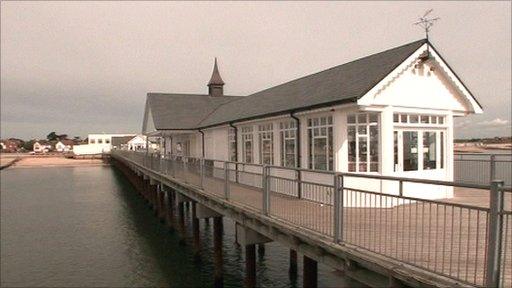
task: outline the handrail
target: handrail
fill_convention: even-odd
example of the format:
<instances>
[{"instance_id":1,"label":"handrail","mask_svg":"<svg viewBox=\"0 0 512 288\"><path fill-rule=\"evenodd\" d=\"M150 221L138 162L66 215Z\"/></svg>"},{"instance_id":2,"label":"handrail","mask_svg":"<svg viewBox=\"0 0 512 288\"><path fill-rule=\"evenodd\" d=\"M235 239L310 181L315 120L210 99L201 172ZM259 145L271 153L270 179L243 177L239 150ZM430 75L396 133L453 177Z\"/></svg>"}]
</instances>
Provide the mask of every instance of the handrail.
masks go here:
<instances>
[{"instance_id":1,"label":"handrail","mask_svg":"<svg viewBox=\"0 0 512 288\"><path fill-rule=\"evenodd\" d=\"M398 181L410 183L415 183L448 186L477 189L490 189L492 184L481 184L467 183L452 181L437 180L403 177L368 174L345 172L339 172L318 170L302 168L260 164L231 161L216 159L204 158L204 161L212 161L222 163L235 164L256 167L263 169L265 166L271 169L275 169L310 173L314 173L328 175L338 175L350 177L381 180ZM171 154L171 157L180 157L184 159L193 159L200 160L203 158L188 156L183 156ZM504 191L512 191L511 187L504 187ZM245 172L262 175L260 173L250 171L243 171ZM154 155L158 153L151 153L147 155ZM497 181L501 179L493 179Z\"/></svg>"}]
</instances>

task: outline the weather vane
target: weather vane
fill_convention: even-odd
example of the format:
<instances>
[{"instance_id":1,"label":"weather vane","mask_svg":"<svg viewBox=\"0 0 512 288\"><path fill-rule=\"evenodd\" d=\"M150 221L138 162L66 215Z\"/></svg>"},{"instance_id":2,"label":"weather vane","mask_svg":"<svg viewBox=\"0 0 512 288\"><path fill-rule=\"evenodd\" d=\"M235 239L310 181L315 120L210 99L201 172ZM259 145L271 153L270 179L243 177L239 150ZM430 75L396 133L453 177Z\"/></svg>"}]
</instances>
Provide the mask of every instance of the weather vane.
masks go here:
<instances>
[{"instance_id":1,"label":"weather vane","mask_svg":"<svg viewBox=\"0 0 512 288\"><path fill-rule=\"evenodd\" d=\"M428 39L428 34L431 28L434 24L434 22L440 19L439 17L434 18L430 18L426 17L433 11L433 9L429 9L431 10L426 11L424 15L418 19L420 20L413 24L416 25L418 25L424 29L425 31L427 41Z\"/></svg>"}]
</instances>

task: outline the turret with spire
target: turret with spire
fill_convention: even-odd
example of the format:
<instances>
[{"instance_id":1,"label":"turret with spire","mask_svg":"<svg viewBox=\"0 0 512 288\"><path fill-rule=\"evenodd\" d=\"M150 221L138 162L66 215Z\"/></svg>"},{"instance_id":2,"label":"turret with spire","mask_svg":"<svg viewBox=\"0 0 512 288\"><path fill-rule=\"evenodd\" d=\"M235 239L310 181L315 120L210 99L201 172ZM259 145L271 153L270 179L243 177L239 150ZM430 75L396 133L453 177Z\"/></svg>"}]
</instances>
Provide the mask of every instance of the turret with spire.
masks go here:
<instances>
[{"instance_id":1,"label":"turret with spire","mask_svg":"<svg viewBox=\"0 0 512 288\"><path fill-rule=\"evenodd\" d=\"M223 88L224 84L225 84L220 75L217 64L217 58L215 58L214 66L212 75L210 80L207 86L208 86L208 94L211 96L223 96Z\"/></svg>"}]
</instances>

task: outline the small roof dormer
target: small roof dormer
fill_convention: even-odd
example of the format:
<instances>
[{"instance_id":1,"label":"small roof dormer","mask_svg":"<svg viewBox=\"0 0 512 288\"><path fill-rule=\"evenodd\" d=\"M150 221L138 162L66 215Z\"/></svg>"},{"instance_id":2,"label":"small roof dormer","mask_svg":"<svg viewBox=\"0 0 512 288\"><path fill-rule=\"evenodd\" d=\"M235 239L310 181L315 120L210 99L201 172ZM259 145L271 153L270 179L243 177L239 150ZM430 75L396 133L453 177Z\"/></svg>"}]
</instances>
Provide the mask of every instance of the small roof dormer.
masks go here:
<instances>
[{"instance_id":1,"label":"small roof dormer","mask_svg":"<svg viewBox=\"0 0 512 288\"><path fill-rule=\"evenodd\" d=\"M209 96L223 96L223 88L224 84L225 84L220 75L218 68L217 62L217 58L215 58L213 71L212 74L211 78L207 86L208 86L208 92Z\"/></svg>"}]
</instances>

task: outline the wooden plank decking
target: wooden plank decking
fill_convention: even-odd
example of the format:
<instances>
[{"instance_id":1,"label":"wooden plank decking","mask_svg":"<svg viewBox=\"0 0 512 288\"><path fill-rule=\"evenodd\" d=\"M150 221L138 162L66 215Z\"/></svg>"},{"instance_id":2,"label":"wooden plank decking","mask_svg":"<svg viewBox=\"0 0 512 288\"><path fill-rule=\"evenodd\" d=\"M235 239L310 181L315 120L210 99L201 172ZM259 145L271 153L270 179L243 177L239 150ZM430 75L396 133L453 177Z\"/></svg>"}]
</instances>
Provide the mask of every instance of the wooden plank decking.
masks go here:
<instances>
[{"instance_id":1,"label":"wooden plank decking","mask_svg":"<svg viewBox=\"0 0 512 288\"><path fill-rule=\"evenodd\" d=\"M417 266L474 284L483 285L485 274L486 241L488 213L485 209L489 206L489 191L463 188L455 188L454 197L433 202L397 201L393 208L343 208L343 241L367 250L394 258ZM334 210L332 206L275 193L271 193L270 216L333 237ZM253 187L230 182L229 189L229 201L244 205L251 209L262 210L263 197L261 188ZM504 256L504 287L510 287L512 283L512 215L507 215L504 224L505 247L503 251L508 251ZM205 176L203 184L205 192L220 197L224 197L224 180ZM189 184L199 185L201 176L181 170L176 176L179 180ZM436 202L470 205L485 208L481 210L468 208L463 206L443 205ZM505 209L510 211L512 207L511 193L506 193ZM358 201L356 197L363 197L361 192L353 192L352 201ZM372 195L374 201L378 203L377 195Z\"/></svg>"}]
</instances>

